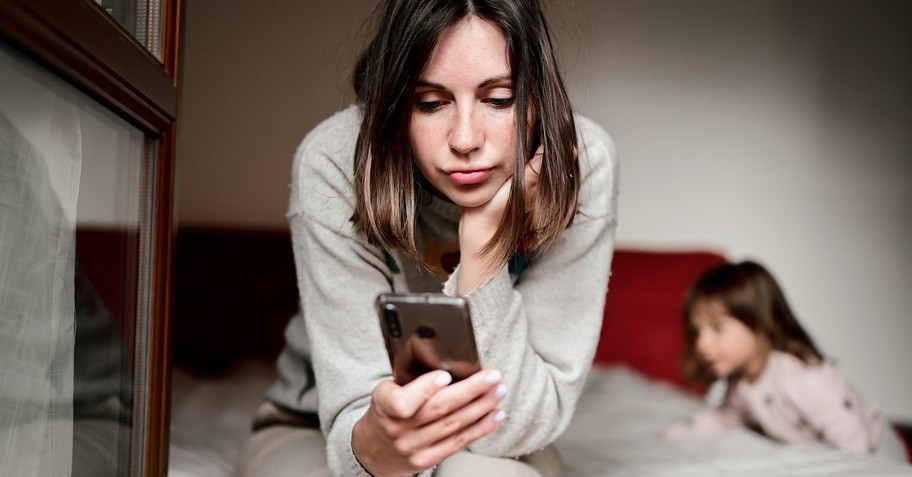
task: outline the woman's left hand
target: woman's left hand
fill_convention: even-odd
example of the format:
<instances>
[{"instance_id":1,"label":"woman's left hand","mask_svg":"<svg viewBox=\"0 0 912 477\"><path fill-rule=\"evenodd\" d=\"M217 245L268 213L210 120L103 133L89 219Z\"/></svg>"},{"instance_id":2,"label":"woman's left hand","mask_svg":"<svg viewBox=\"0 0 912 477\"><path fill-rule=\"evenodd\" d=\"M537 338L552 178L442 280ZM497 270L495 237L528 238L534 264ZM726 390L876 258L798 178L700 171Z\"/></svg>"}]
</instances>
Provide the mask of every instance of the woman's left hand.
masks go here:
<instances>
[{"instance_id":1,"label":"woman's left hand","mask_svg":"<svg viewBox=\"0 0 912 477\"><path fill-rule=\"evenodd\" d=\"M459 237L461 254L458 293L464 295L491 277L501 267L491 266L490 259L479 252L493 236L502 220L510 194L512 178L509 178L500 188L490 201L478 207L463 208L459 229ZM539 181L544 149L540 146L532 157L525 162L525 211L533 214Z\"/></svg>"},{"instance_id":2,"label":"woman's left hand","mask_svg":"<svg viewBox=\"0 0 912 477\"><path fill-rule=\"evenodd\" d=\"M526 162L525 169L525 211L531 214L534 210L535 199L537 195L543 156L543 146L539 146L534 155Z\"/></svg>"},{"instance_id":3,"label":"woman's left hand","mask_svg":"<svg viewBox=\"0 0 912 477\"><path fill-rule=\"evenodd\" d=\"M512 178L508 178L490 201L478 207L463 209L463 219L484 221L487 228L492 228L492 235L501 222L510 194L512 183ZM543 155L543 147L539 146L534 155L526 161L525 170L525 211L530 213L533 209L538 188Z\"/></svg>"}]
</instances>

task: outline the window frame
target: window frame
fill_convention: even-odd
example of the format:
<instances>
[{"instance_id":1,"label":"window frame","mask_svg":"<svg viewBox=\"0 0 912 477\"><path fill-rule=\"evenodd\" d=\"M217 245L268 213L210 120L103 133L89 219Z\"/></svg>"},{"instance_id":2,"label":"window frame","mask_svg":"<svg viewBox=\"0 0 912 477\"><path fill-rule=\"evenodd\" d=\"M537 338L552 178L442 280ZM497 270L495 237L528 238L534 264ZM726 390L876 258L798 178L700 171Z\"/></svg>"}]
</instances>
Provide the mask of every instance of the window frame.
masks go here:
<instances>
[{"instance_id":1,"label":"window frame","mask_svg":"<svg viewBox=\"0 0 912 477\"><path fill-rule=\"evenodd\" d=\"M150 272L149 293L150 316L146 367L146 400L145 433L142 454L133 458L142 458L139 476L167 476L170 415L171 348L173 296L174 202L174 161L179 79L179 58L183 4L181 0L161 0L161 62L154 56L115 20L91 0L0 0L0 41L6 41L32 57L55 73L136 126L157 143L153 175Z\"/></svg>"}]
</instances>

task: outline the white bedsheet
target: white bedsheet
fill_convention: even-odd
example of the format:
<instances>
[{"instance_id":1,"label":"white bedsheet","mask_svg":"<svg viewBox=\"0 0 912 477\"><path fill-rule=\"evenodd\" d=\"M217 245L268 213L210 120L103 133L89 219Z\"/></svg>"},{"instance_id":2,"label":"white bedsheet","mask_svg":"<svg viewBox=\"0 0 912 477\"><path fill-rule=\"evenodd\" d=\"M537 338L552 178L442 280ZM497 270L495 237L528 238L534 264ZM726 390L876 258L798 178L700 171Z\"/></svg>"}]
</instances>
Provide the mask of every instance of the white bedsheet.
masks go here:
<instances>
[{"instance_id":1,"label":"white bedsheet","mask_svg":"<svg viewBox=\"0 0 912 477\"><path fill-rule=\"evenodd\" d=\"M274 365L256 361L244 363L230 373L216 378L196 376L177 368L172 375L172 401L168 477L231 477L240 450L249 433L253 416L267 389L275 379Z\"/></svg>"},{"instance_id":2,"label":"white bedsheet","mask_svg":"<svg viewBox=\"0 0 912 477\"><path fill-rule=\"evenodd\" d=\"M836 450L815 446L781 445L745 429L718 437L665 442L660 441L655 437L665 426L692 413L702 405L700 400L661 383L652 382L625 367L595 368L590 376L571 425L556 444L568 466L567 477L609 477L653 476L700 477L730 476L747 477L858 476L874 477L912 476L912 468L901 461L878 457L847 455Z\"/></svg>"},{"instance_id":3,"label":"white bedsheet","mask_svg":"<svg viewBox=\"0 0 912 477\"><path fill-rule=\"evenodd\" d=\"M779 445L747 430L737 431L722 437L664 443L654 437L665 425L698 409L701 401L664 385L650 381L624 367L594 368L568 431L555 443L566 464L565 477L622 477L645 476L707 477L724 476L753 477L860 476L869 477L912 476L912 467L898 461L877 457L858 457L819 447ZM173 377L172 416L169 477L229 477L242 444L249 430L251 416L274 377L272 365L252 362L243 365L228 375L216 379L196 377L177 369Z\"/></svg>"}]
</instances>

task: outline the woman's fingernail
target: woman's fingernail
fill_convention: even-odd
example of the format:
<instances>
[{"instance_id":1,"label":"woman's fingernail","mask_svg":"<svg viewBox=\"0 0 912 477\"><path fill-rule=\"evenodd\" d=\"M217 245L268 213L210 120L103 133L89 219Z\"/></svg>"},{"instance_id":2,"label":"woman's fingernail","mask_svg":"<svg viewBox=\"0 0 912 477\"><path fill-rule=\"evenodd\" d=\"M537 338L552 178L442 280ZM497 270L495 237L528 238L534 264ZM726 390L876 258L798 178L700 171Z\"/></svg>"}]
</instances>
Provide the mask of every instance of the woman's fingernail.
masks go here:
<instances>
[{"instance_id":1,"label":"woman's fingernail","mask_svg":"<svg viewBox=\"0 0 912 477\"><path fill-rule=\"evenodd\" d=\"M502 376L499 370L494 369L487 373L485 380L487 383L492 384L498 383L502 380Z\"/></svg>"},{"instance_id":2,"label":"woman's fingernail","mask_svg":"<svg viewBox=\"0 0 912 477\"><path fill-rule=\"evenodd\" d=\"M499 400L500 400L506 395L507 391L506 385L500 384L495 391L494 397Z\"/></svg>"},{"instance_id":3,"label":"woman's fingernail","mask_svg":"<svg viewBox=\"0 0 912 477\"><path fill-rule=\"evenodd\" d=\"M498 410L498 412L494 415L494 419L497 423L501 422L505 419L507 415L506 414L503 410Z\"/></svg>"},{"instance_id":4,"label":"woman's fingernail","mask_svg":"<svg viewBox=\"0 0 912 477\"><path fill-rule=\"evenodd\" d=\"M440 387L446 386L452 382L452 376L447 372L441 372L435 379L435 384Z\"/></svg>"}]
</instances>

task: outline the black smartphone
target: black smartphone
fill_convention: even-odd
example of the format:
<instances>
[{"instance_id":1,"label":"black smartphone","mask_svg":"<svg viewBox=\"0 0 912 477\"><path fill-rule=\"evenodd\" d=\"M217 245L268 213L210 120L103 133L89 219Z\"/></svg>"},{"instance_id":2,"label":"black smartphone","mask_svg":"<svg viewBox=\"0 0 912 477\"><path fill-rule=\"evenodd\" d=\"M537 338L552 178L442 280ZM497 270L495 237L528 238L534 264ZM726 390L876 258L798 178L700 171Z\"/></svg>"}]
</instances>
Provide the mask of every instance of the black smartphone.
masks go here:
<instances>
[{"instance_id":1,"label":"black smartphone","mask_svg":"<svg viewBox=\"0 0 912 477\"><path fill-rule=\"evenodd\" d=\"M401 385L406 384L422 374L437 369L449 371L455 383L479 371L481 367L473 330L468 302L462 297L423 293L419 294L382 294L377 297L375 303L391 365L395 382Z\"/></svg>"}]
</instances>

